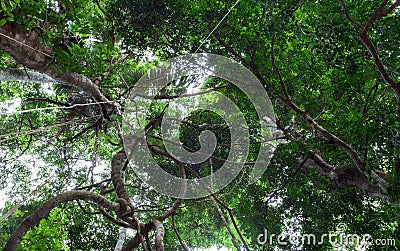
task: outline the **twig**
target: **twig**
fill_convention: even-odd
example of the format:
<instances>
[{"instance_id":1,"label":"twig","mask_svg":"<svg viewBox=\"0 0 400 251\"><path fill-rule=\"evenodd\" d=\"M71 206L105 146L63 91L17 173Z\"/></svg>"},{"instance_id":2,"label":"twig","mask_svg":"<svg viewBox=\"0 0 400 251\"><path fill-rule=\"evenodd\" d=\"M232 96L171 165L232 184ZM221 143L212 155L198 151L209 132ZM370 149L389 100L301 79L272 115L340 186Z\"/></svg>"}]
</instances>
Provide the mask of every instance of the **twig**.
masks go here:
<instances>
[{"instance_id":1,"label":"twig","mask_svg":"<svg viewBox=\"0 0 400 251\"><path fill-rule=\"evenodd\" d=\"M158 217L157 218L158 221L162 221L174 214L179 208L179 207L183 201L183 199L187 191L187 182L184 165L180 162L176 160L175 159L175 163L178 165L180 173L181 187L180 193L178 198L174 203L171 208L162 215Z\"/></svg>"},{"instance_id":2,"label":"twig","mask_svg":"<svg viewBox=\"0 0 400 251\"><path fill-rule=\"evenodd\" d=\"M183 239L182 239L180 234L176 227L175 222L175 214L172 214L172 226L175 233L182 247L185 251L190 251L190 250L184 242Z\"/></svg>"},{"instance_id":3,"label":"twig","mask_svg":"<svg viewBox=\"0 0 400 251\"><path fill-rule=\"evenodd\" d=\"M105 211L103 207L99 206L99 210L102 214L102 215L113 223L121 227L126 228L134 228L131 225L125 222L118 221L118 220L113 217L107 212Z\"/></svg>"},{"instance_id":4,"label":"twig","mask_svg":"<svg viewBox=\"0 0 400 251\"><path fill-rule=\"evenodd\" d=\"M350 16L347 6L345 4L342 0L340 0L340 4L341 4L344 10L346 17L351 23L355 25L355 27L359 28L360 30L362 27L362 25L350 17Z\"/></svg>"},{"instance_id":5,"label":"twig","mask_svg":"<svg viewBox=\"0 0 400 251\"><path fill-rule=\"evenodd\" d=\"M80 202L81 201L77 200L77 203L80 208L85 214L92 215L97 215L101 213L102 212L91 212L87 211L84 207Z\"/></svg>"}]
</instances>

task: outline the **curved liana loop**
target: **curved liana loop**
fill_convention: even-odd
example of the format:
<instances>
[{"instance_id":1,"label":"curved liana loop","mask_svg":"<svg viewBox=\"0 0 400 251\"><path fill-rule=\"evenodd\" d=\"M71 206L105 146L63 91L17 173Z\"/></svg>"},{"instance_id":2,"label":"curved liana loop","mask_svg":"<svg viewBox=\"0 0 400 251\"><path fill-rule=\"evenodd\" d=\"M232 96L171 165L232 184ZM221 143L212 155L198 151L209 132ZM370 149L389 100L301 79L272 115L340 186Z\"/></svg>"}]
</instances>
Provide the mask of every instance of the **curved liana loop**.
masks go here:
<instances>
[{"instance_id":1,"label":"curved liana loop","mask_svg":"<svg viewBox=\"0 0 400 251\"><path fill-rule=\"evenodd\" d=\"M255 76L244 66L228 58L213 54L200 53L181 56L170 60L151 70L138 81L132 91L123 115L123 136L125 150L131 165L138 177L164 195L180 198L181 184L181 178L172 175L163 170L157 163L151 154L156 150L147 142L148 133L158 125L161 126L162 143L169 157L187 164L196 164L204 162L211 157L217 147L217 138L211 130L203 130L199 137L200 150L193 152L186 149L179 139L180 126L187 117L199 110L211 111L222 118L229 129L231 140L228 156L221 167L210 176L193 179L187 179L187 191L182 199L197 198L208 196L212 190L213 194L222 189L230 183L240 172L247 160L249 149L249 130L244 117L236 103L217 91L200 93L193 95L186 93L178 95L165 95L165 91L172 86L179 84L180 79L189 76L211 76L218 77L227 81L239 88L248 98L256 110L259 120L260 127L257 136L257 141L260 147L253 169L250 175L250 183L257 181L266 170L277 144L275 137L275 117L270 100L264 88ZM159 117L148 122L149 111L153 109L152 102L163 98L169 100Z\"/></svg>"}]
</instances>

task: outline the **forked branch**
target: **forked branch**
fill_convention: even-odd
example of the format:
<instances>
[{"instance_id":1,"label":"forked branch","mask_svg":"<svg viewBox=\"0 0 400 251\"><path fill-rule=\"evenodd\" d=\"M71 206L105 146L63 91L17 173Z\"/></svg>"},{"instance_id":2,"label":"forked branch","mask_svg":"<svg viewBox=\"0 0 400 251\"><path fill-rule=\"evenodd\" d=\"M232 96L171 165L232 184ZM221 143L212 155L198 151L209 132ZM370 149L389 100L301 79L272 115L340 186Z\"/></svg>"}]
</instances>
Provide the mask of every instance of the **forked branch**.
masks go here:
<instances>
[{"instance_id":1,"label":"forked branch","mask_svg":"<svg viewBox=\"0 0 400 251\"><path fill-rule=\"evenodd\" d=\"M371 55L375 65L382 77L382 78L395 93L397 100L397 114L400 118L400 83L391 77L388 71L388 69L383 63L368 33L369 29L374 23L376 21L381 18L386 16L392 12L396 7L400 6L400 0L397 0L385 10L385 6L388 4L388 0L385 0L374 12L366 23L359 36L364 45ZM346 5L341 1L343 7L347 18L351 24L355 22L350 16Z\"/></svg>"}]
</instances>

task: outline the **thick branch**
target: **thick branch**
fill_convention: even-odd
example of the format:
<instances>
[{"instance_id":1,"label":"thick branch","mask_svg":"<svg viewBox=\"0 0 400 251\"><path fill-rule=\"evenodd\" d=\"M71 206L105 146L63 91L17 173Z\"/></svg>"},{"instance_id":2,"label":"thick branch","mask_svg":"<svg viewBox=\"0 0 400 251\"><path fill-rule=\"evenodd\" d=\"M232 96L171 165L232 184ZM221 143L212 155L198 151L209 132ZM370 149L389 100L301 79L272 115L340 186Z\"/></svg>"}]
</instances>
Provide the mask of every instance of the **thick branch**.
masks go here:
<instances>
[{"instance_id":1,"label":"thick branch","mask_svg":"<svg viewBox=\"0 0 400 251\"><path fill-rule=\"evenodd\" d=\"M47 75L56 81L65 85L72 86L81 90L93 97L96 101L103 102L108 102L108 99L101 93L99 89L91 80L84 76L67 70L65 73L60 73L55 70L58 66L54 59L54 54L50 48L42 45L39 41L39 37L37 32L33 30L27 31L22 30L17 22L7 22L6 24L0 27L0 48L13 57L16 61L29 68L35 71L43 73Z\"/></svg>"},{"instance_id":2,"label":"thick branch","mask_svg":"<svg viewBox=\"0 0 400 251\"><path fill-rule=\"evenodd\" d=\"M141 239L139 234L136 234L128 243L122 250L125 251L129 251L133 250L138 247L141 243Z\"/></svg>"},{"instance_id":3,"label":"thick branch","mask_svg":"<svg viewBox=\"0 0 400 251\"><path fill-rule=\"evenodd\" d=\"M165 233L163 225L160 221L155 220L153 222L155 226L156 233L155 234L155 243L156 251L164 251L164 233Z\"/></svg>"},{"instance_id":4,"label":"thick branch","mask_svg":"<svg viewBox=\"0 0 400 251\"><path fill-rule=\"evenodd\" d=\"M365 195L370 196L368 197L378 198L392 204L389 199L387 195L387 189L388 187L386 181L378 175L383 175L378 171L371 170L372 175L374 180L377 184L373 184L365 173L360 171L357 167L353 166L332 166L327 163L321 156L319 151L315 150L310 153L310 159L306 160L302 165L302 168L306 170L311 169L318 170L319 173L329 178L331 182L328 186L328 188L333 189L337 189L351 187L357 188L363 191Z\"/></svg>"},{"instance_id":5,"label":"thick branch","mask_svg":"<svg viewBox=\"0 0 400 251\"><path fill-rule=\"evenodd\" d=\"M48 75L29 70L22 69L6 68L0 68L0 81L15 81L26 82L47 83L57 83L57 81L48 76Z\"/></svg>"},{"instance_id":6,"label":"thick branch","mask_svg":"<svg viewBox=\"0 0 400 251\"><path fill-rule=\"evenodd\" d=\"M387 196L387 187L383 184L375 177L373 179L377 181L377 185L372 184L372 183L365 174L361 172L354 166L336 166L331 173L328 174L328 176L332 182L328 187L332 189L337 189L342 188L353 187L363 190L364 194L370 197L378 198L387 202L390 203L390 202Z\"/></svg>"},{"instance_id":7,"label":"thick branch","mask_svg":"<svg viewBox=\"0 0 400 251\"><path fill-rule=\"evenodd\" d=\"M129 251L133 250L138 247L139 247L140 244L143 243L143 236L147 236L149 232L155 228L155 225L153 221L151 221L144 225L142 223L140 227L140 232L135 235L127 244L123 249L123 251Z\"/></svg>"},{"instance_id":8,"label":"thick branch","mask_svg":"<svg viewBox=\"0 0 400 251\"><path fill-rule=\"evenodd\" d=\"M90 201L95 203L100 206L113 211L118 212L120 209L120 205L108 200L102 196L92 192L86 191L69 191L55 196L43 204L38 208L29 216L22 221L8 240L6 245L3 249L3 251L10 251L14 250L21 241L24 235L33 227L39 224L40 220L48 216L49 212L54 208L62 203L75 200L81 200Z\"/></svg>"},{"instance_id":9,"label":"thick branch","mask_svg":"<svg viewBox=\"0 0 400 251\"><path fill-rule=\"evenodd\" d=\"M130 198L128 193L125 188L124 183L123 176L122 178L121 172L125 164L126 160L126 156L125 151L121 150L114 156L111 162L111 170L112 168L111 175L111 179L117 194L119 198L123 198L124 199L128 202L130 202Z\"/></svg>"}]
</instances>

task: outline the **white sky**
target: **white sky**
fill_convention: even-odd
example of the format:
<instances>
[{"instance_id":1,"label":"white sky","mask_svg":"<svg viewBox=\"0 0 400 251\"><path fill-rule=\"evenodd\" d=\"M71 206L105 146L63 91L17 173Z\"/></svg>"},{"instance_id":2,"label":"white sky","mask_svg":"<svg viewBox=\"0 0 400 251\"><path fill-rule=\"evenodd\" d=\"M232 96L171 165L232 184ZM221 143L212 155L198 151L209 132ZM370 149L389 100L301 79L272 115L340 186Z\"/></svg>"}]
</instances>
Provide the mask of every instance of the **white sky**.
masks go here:
<instances>
[{"instance_id":1,"label":"white sky","mask_svg":"<svg viewBox=\"0 0 400 251\"><path fill-rule=\"evenodd\" d=\"M31 182L31 191L35 190L45 180L37 180L37 173L40 167L46 166L46 164L36 156L25 155L20 157L19 161L32 165L30 181L36 180L36 182ZM21 98L17 97L17 98L0 103L0 114L8 114L10 115L20 110L21 104ZM4 208L5 204L9 199L5 193L11 188L7 185L5 189L0 190L0 208ZM213 246L208 249L194 249L194 251L230 251L226 248L218 248L217 246ZM199 91L199 86L195 86L189 85L187 92L190 93L194 93ZM103 162L103 165L98 165L94 171L97 175L105 167ZM43 89L50 93L52 89L48 86L44 86ZM20 198L17 202L27 200L30 198ZM204 76L201 80L201 82L205 82L206 76ZM86 165L89 163L78 163L81 165ZM4 215L0 215L0 217Z\"/></svg>"},{"instance_id":2,"label":"white sky","mask_svg":"<svg viewBox=\"0 0 400 251\"><path fill-rule=\"evenodd\" d=\"M4 208L5 203L7 200L6 193L5 195L5 190L0 190L0 208Z\"/></svg>"}]
</instances>

